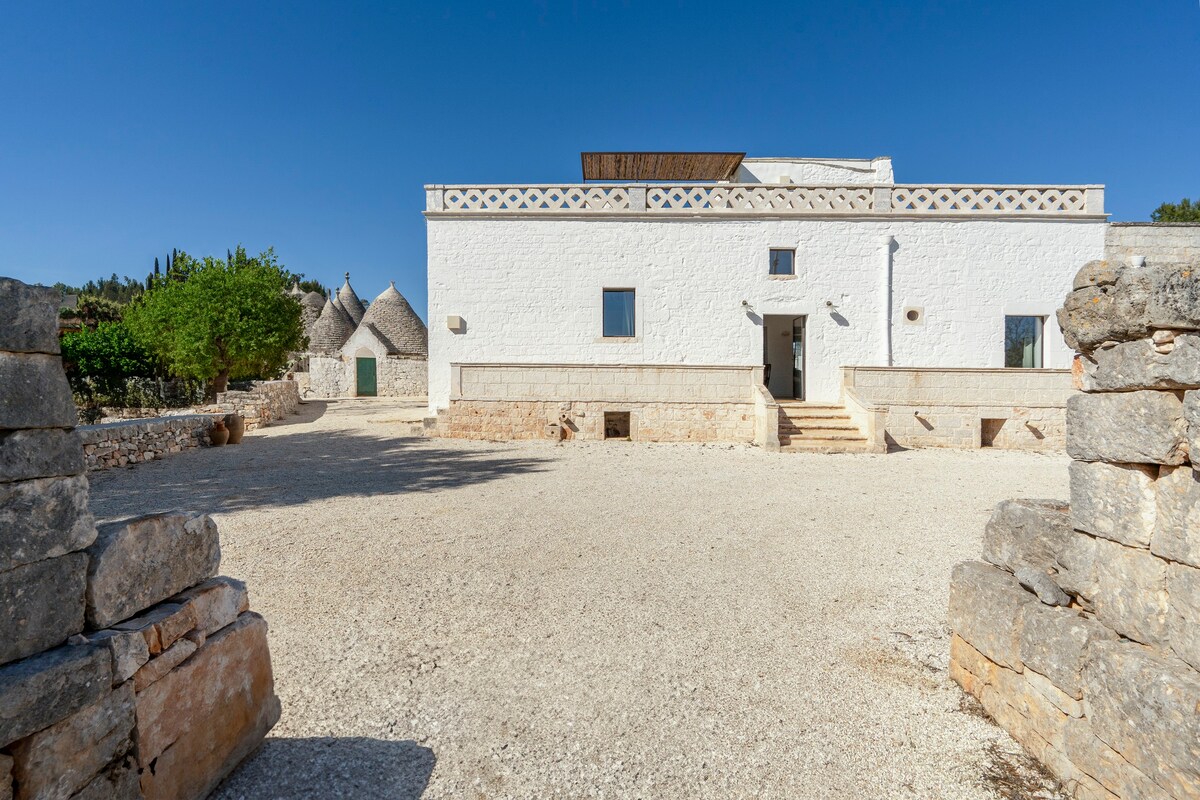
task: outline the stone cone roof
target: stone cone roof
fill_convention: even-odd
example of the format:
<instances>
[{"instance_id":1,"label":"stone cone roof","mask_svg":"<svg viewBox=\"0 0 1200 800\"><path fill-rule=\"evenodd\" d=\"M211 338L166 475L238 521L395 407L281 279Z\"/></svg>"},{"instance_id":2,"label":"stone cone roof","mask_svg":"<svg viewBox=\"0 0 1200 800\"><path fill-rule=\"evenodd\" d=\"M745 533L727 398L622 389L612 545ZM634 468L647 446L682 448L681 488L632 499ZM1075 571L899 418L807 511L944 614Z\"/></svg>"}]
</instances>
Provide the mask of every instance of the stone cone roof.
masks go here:
<instances>
[{"instance_id":1,"label":"stone cone roof","mask_svg":"<svg viewBox=\"0 0 1200 800\"><path fill-rule=\"evenodd\" d=\"M290 290L288 290L288 295L299 298L303 296L304 292L299 288L298 282L294 282Z\"/></svg>"},{"instance_id":2,"label":"stone cone roof","mask_svg":"<svg viewBox=\"0 0 1200 800\"><path fill-rule=\"evenodd\" d=\"M390 353L414 356L427 357L428 349L428 335L427 328L404 297L396 289L393 283L372 302L362 319L361 324L368 325L387 346Z\"/></svg>"},{"instance_id":3,"label":"stone cone roof","mask_svg":"<svg viewBox=\"0 0 1200 800\"><path fill-rule=\"evenodd\" d=\"M309 351L316 353L327 354L336 353L346 342L355 329L351 321L342 310L335 306L332 301L327 299L318 319L313 326L310 335Z\"/></svg>"},{"instance_id":4,"label":"stone cone roof","mask_svg":"<svg viewBox=\"0 0 1200 800\"><path fill-rule=\"evenodd\" d=\"M345 275L345 284L337 291L337 297L346 313L356 326L362 321L366 310L361 301L356 294L350 284L348 271Z\"/></svg>"},{"instance_id":5,"label":"stone cone roof","mask_svg":"<svg viewBox=\"0 0 1200 800\"><path fill-rule=\"evenodd\" d=\"M326 299L321 293L314 291L303 293L300 299L301 304L307 307L313 308L319 315L324 306Z\"/></svg>"}]
</instances>

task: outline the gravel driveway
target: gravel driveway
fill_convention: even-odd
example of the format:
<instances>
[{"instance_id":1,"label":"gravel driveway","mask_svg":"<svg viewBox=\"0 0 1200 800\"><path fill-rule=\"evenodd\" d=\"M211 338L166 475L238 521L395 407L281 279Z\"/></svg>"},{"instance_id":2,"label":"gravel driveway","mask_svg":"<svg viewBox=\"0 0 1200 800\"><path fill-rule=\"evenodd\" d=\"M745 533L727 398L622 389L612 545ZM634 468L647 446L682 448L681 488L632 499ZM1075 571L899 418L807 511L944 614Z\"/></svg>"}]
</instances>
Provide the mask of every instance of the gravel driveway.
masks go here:
<instances>
[{"instance_id":1,"label":"gravel driveway","mask_svg":"<svg viewBox=\"0 0 1200 800\"><path fill-rule=\"evenodd\" d=\"M770 454L750 447L612 443L492 444L413 438L405 421L420 415L411 404L362 400L307 404L289 422L247 436L243 446L184 453L167 460L93 475L93 507L99 517L181 508L213 511L221 527L224 573L248 580L253 608L266 616L283 716L268 742L216 795L222 799L316 797L987 798L1024 796L1006 785L1022 761L1012 741L978 713L947 678L945 609L950 566L978 554L983 524L996 501L1011 496L1067 496L1065 457L989 451L913 451L885 455Z\"/></svg>"}]
</instances>

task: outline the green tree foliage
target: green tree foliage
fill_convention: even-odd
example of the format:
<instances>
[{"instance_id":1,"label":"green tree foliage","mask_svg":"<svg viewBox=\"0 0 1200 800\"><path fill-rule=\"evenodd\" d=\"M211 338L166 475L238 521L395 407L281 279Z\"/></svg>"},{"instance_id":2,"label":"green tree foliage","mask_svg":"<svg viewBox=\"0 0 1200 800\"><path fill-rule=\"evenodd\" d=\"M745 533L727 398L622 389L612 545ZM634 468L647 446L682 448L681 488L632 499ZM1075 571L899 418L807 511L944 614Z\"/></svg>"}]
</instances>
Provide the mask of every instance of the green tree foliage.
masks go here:
<instances>
[{"instance_id":1,"label":"green tree foliage","mask_svg":"<svg viewBox=\"0 0 1200 800\"><path fill-rule=\"evenodd\" d=\"M1151 213L1151 221L1156 222L1200 222L1200 201L1195 202L1185 197L1178 203L1163 203Z\"/></svg>"},{"instance_id":2,"label":"green tree foliage","mask_svg":"<svg viewBox=\"0 0 1200 800\"><path fill-rule=\"evenodd\" d=\"M212 392L225 391L229 380L273 376L287 363L289 353L303 349L305 345L299 304L285 293L287 274L271 249L251 258L241 245L224 260L209 257L199 260L180 251L172 261L172 274L155 281L153 288L126 309L125 318L137 341L162 359L171 373L180 377L212 380Z\"/></svg>"},{"instance_id":3,"label":"green tree foliage","mask_svg":"<svg viewBox=\"0 0 1200 800\"><path fill-rule=\"evenodd\" d=\"M67 375L77 399L85 408L100 405L121 405L129 379L139 377L153 377L156 372L156 365L152 354L139 345L126 325L118 321L102 321L94 327L66 333L61 340L62 355Z\"/></svg>"},{"instance_id":4,"label":"green tree foliage","mask_svg":"<svg viewBox=\"0 0 1200 800\"><path fill-rule=\"evenodd\" d=\"M100 298L121 305L127 304L135 297L141 294L144 290L143 283L127 276L121 279L114 272L110 278L90 281L82 286L74 287L59 283L54 286L65 294L87 295Z\"/></svg>"},{"instance_id":5,"label":"green tree foliage","mask_svg":"<svg viewBox=\"0 0 1200 800\"><path fill-rule=\"evenodd\" d=\"M104 322L115 322L122 319L122 306L116 302L95 295L83 294L78 297L75 308L65 308L60 312L60 316L68 319L75 318L79 319L84 327L93 328Z\"/></svg>"},{"instance_id":6,"label":"green tree foliage","mask_svg":"<svg viewBox=\"0 0 1200 800\"><path fill-rule=\"evenodd\" d=\"M301 279L302 276L297 276L296 281L301 291L306 293L311 292L316 292L328 297L330 293L328 289L317 280L305 279Z\"/></svg>"}]
</instances>

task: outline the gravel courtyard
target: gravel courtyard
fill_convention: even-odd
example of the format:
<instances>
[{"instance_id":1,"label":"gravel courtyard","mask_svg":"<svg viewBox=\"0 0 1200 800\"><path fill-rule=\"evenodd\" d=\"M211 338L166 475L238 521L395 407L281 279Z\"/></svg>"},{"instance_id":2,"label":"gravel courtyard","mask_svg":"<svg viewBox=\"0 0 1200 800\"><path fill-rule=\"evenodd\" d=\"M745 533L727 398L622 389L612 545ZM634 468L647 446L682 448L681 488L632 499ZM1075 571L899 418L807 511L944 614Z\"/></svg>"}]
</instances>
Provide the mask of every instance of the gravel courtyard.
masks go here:
<instances>
[{"instance_id":1,"label":"gravel courtyard","mask_svg":"<svg viewBox=\"0 0 1200 800\"><path fill-rule=\"evenodd\" d=\"M660 798L984 798L1038 796L1008 785L1022 761L1012 740L978 713L947 678L945 611L951 565L978 555L982 527L995 502L1010 496L1066 497L1065 457L989 451L916 451L879 455L770 454L750 447L585 443L474 443L414 438L406 421L420 415L411 403L362 400L307 404L285 423L247 436L242 446L206 450L92 476L93 509L100 518L179 508L212 511L220 524L224 573L248 581L252 607L266 617L283 716L266 745L219 790L218 798L360 797L365 798L555 797Z\"/></svg>"}]
</instances>

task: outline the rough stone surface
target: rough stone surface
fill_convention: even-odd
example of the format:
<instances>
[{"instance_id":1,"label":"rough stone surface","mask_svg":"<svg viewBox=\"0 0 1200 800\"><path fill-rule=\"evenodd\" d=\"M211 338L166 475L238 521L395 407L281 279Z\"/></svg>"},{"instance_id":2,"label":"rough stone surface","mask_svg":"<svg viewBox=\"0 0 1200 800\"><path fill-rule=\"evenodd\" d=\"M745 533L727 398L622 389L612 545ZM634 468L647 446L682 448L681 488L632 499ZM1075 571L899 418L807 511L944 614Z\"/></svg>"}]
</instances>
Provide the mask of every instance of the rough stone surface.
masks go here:
<instances>
[{"instance_id":1,"label":"rough stone surface","mask_svg":"<svg viewBox=\"0 0 1200 800\"><path fill-rule=\"evenodd\" d=\"M1035 597L1023 589L1012 575L994 566L980 562L962 562L955 567L951 579L949 615L951 628L963 639L994 662L1018 671L1022 668L1019 652L1020 630L1020 613L1024 606L1036 602ZM980 596L990 599L987 603L977 602Z\"/></svg>"},{"instance_id":2,"label":"rough stone surface","mask_svg":"<svg viewBox=\"0 0 1200 800\"><path fill-rule=\"evenodd\" d=\"M11 757L3 753L0 753L0 800L13 800L12 769L13 763Z\"/></svg>"},{"instance_id":3,"label":"rough stone surface","mask_svg":"<svg viewBox=\"0 0 1200 800\"><path fill-rule=\"evenodd\" d=\"M1125 342L1146 337L1152 328L1200 329L1200 270L1186 264L1154 264L1143 268L1117 267L1115 282L1105 285L1089 285L1088 276L1077 275L1076 282L1083 285L1068 295L1057 316L1067 346L1087 353L1108 341ZM1092 270L1099 280L1107 281L1113 267L1097 267Z\"/></svg>"},{"instance_id":4,"label":"rough stone surface","mask_svg":"<svg viewBox=\"0 0 1200 800\"><path fill-rule=\"evenodd\" d=\"M22 799L45 800L69 797L84 787L113 760L124 755L131 747L131 736L134 723L134 689L127 681L103 696L96 702L78 711L57 723L17 742L10 749L14 759L14 773Z\"/></svg>"},{"instance_id":5,"label":"rough stone surface","mask_svg":"<svg viewBox=\"0 0 1200 800\"><path fill-rule=\"evenodd\" d=\"M179 603L169 602L157 605L140 615L115 625L114 630L137 632L143 636L151 655L157 655L194 626L194 611Z\"/></svg>"},{"instance_id":6,"label":"rough stone surface","mask_svg":"<svg viewBox=\"0 0 1200 800\"><path fill-rule=\"evenodd\" d=\"M1066 403L1067 451L1074 460L1180 465L1187 460L1187 426L1183 418L1183 400L1180 392L1138 391L1118 393L1073 395Z\"/></svg>"},{"instance_id":7,"label":"rough stone surface","mask_svg":"<svg viewBox=\"0 0 1200 800\"><path fill-rule=\"evenodd\" d=\"M83 447L84 458L89 471L130 466L162 458L196 448L210 445L209 434L220 414L182 414L174 416L127 420L80 427L78 431Z\"/></svg>"},{"instance_id":8,"label":"rough stone surface","mask_svg":"<svg viewBox=\"0 0 1200 800\"><path fill-rule=\"evenodd\" d=\"M84 596L88 559L85 553L77 552L24 565L0 573L0 618L3 622L3 634L0 638L0 664L22 658L60 644L84 628Z\"/></svg>"},{"instance_id":9,"label":"rough stone surface","mask_svg":"<svg viewBox=\"0 0 1200 800\"><path fill-rule=\"evenodd\" d=\"M142 789L147 800L158 798L204 798L236 764L256 748L279 717L280 707L274 689L266 637L267 623L256 614L247 613L215 635L189 659L137 695L137 735L138 757L142 766ZM146 769L153 762L153 771Z\"/></svg>"},{"instance_id":10,"label":"rough stone surface","mask_svg":"<svg viewBox=\"0 0 1200 800\"><path fill-rule=\"evenodd\" d=\"M1124 266L1123 262L1104 260L1095 260L1087 262L1078 272L1073 280L1072 291L1094 286L1109 286L1115 284L1120 273Z\"/></svg>"},{"instance_id":11,"label":"rough stone surface","mask_svg":"<svg viewBox=\"0 0 1200 800\"><path fill-rule=\"evenodd\" d=\"M1094 542L1092 537L1075 532L1071 526L1069 507L1057 500L1006 500L998 504L985 528L983 543L983 560L1013 572L1024 566L1051 575L1058 586L1070 594L1089 600L1094 592L1095 571L1093 562Z\"/></svg>"},{"instance_id":12,"label":"rough stone surface","mask_svg":"<svg viewBox=\"0 0 1200 800\"><path fill-rule=\"evenodd\" d=\"M1070 598L1055 582L1047 573L1030 567L1020 567L1013 573L1022 587L1033 592L1042 603L1053 606L1064 606L1070 604Z\"/></svg>"},{"instance_id":13,"label":"rough stone surface","mask_svg":"<svg viewBox=\"0 0 1200 800\"><path fill-rule=\"evenodd\" d=\"M1114 392L1149 389L1162 390L1191 389L1200 387L1200 333L1179 334L1172 339L1170 352L1158 352L1152 339L1142 339L1096 350L1091 355L1080 358L1082 368L1081 387L1085 392Z\"/></svg>"},{"instance_id":14,"label":"rough stone surface","mask_svg":"<svg viewBox=\"0 0 1200 800\"><path fill-rule=\"evenodd\" d=\"M88 483L83 475L64 478L49 478L11 483L0 483L0 572L31 563L85 548L95 539L96 531L93 518L87 507Z\"/></svg>"},{"instance_id":15,"label":"rough stone surface","mask_svg":"<svg viewBox=\"0 0 1200 800\"><path fill-rule=\"evenodd\" d=\"M77 419L75 404L60 360L56 355L0 353L0 429L49 428L70 428L75 426ZM31 402L31 398L37 398L37 402Z\"/></svg>"},{"instance_id":16,"label":"rough stone surface","mask_svg":"<svg viewBox=\"0 0 1200 800\"><path fill-rule=\"evenodd\" d=\"M1200 472L1189 466L1162 468L1156 484L1156 513L1155 526L1150 545L1151 552L1164 558L1200 568Z\"/></svg>"},{"instance_id":17,"label":"rough stone surface","mask_svg":"<svg viewBox=\"0 0 1200 800\"><path fill-rule=\"evenodd\" d=\"M74 431L55 429L0 431L0 483L46 477L74 475L83 472L82 442Z\"/></svg>"},{"instance_id":18,"label":"rough stone surface","mask_svg":"<svg viewBox=\"0 0 1200 800\"><path fill-rule=\"evenodd\" d=\"M134 686L137 691L141 692L179 665L198 650L197 645L188 639L184 638L177 641L159 655L145 664L134 676Z\"/></svg>"},{"instance_id":19,"label":"rough stone surface","mask_svg":"<svg viewBox=\"0 0 1200 800\"><path fill-rule=\"evenodd\" d=\"M1175 654L1194 668L1200 671L1200 569L1180 564L1170 564L1167 568L1167 580L1169 615L1169 636L1171 647Z\"/></svg>"},{"instance_id":20,"label":"rough stone surface","mask_svg":"<svg viewBox=\"0 0 1200 800\"><path fill-rule=\"evenodd\" d=\"M0 748L53 724L95 701L111 691L110 659L106 650L96 647L67 646L54 649L26 659L0 667Z\"/></svg>"},{"instance_id":21,"label":"rough stone surface","mask_svg":"<svg viewBox=\"0 0 1200 800\"><path fill-rule=\"evenodd\" d=\"M112 629L106 629L87 634L85 638L87 642L107 648L111 656L114 685L127 681L149 660L150 654L146 639L140 631L127 631Z\"/></svg>"},{"instance_id":22,"label":"rough stone surface","mask_svg":"<svg viewBox=\"0 0 1200 800\"><path fill-rule=\"evenodd\" d=\"M1156 510L1155 480L1159 468L1152 465L1131 465L1096 462L1073 461L1069 467L1071 490L1070 519L1075 529L1135 547L1148 547L1154 530Z\"/></svg>"},{"instance_id":23,"label":"rough stone surface","mask_svg":"<svg viewBox=\"0 0 1200 800\"><path fill-rule=\"evenodd\" d=\"M1124 800L1175 800L1114 750L1096 736L1089 721L1085 719L1076 719L1069 723L1064 737L1065 755L1075 764L1079 765L1096 778L1105 790Z\"/></svg>"},{"instance_id":24,"label":"rough stone surface","mask_svg":"<svg viewBox=\"0 0 1200 800\"><path fill-rule=\"evenodd\" d=\"M1092 647L1083 673L1087 715L1097 736L1158 785L1177 797L1200 797L1200 676L1183 662L1127 642L1097 642Z\"/></svg>"},{"instance_id":25,"label":"rough stone surface","mask_svg":"<svg viewBox=\"0 0 1200 800\"><path fill-rule=\"evenodd\" d=\"M191 610L195 618L194 628L206 636L210 636L218 630L235 621L240 614L248 610L249 606L248 592L244 583L226 576L219 576L171 598L173 602L184 604Z\"/></svg>"},{"instance_id":26,"label":"rough stone surface","mask_svg":"<svg viewBox=\"0 0 1200 800\"><path fill-rule=\"evenodd\" d=\"M88 576L87 599L87 619L92 627L103 628L128 618L186 588L201 582L215 574L220 562L219 540L216 525L207 515L192 516L176 513L134 518L100 526L97 540L88 550L91 560Z\"/></svg>"},{"instance_id":27,"label":"rough stone surface","mask_svg":"<svg viewBox=\"0 0 1200 800\"><path fill-rule=\"evenodd\" d=\"M1193 462L1200 461L1200 390L1192 390L1185 393L1184 398L1184 416L1188 431L1188 446Z\"/></svg>"},{"instance_id":28,"label":"rough stone surface","mask_svg":"<svg viewBox=\"0 0 1200 800\"><path fill-rule=\"evenodd\" d=\"M1072 609L1029 606L1025 611L1019 643L1019 657L1027 667L1047 677L1055 686L1076 699L1082 699L1082 673L1087 649L1093 641L1117 640L1117 635L1092 618Z\"/></svg>"},{"instance_id":29,"label":"rough stone surface","mask_svg":"<svg viewBox=\"0 0 1200 800\"><path fill-rule=\"evenodd\" d=\"M132 756L125 756L112 763L74 796L70 800L143 800L136 763Z\"/></svg>"},{"instance_id":30,"label":"rough stone surface","mask_svg":"<svg viewBox=\"0 0 1200 800\"><path fill-rule=\"evenodd\" d=\"M1165 644L1167 640L1168 605L1167 600L1166 563L1144 550L1130 548L1105 540L1097 540L1096 559L1098 587L1095 598L1096 618L1127 638L1147 644Z\"/></svg>"},{"instance_id":31,"label":"rough stone surface","mask_svg":"<svg viewBox=\"0 0 1200 800\"><path fill-rule=\"evenodd\" d=\"M58 354L60 350L58 330L58 313L61 302L60 293L51 287L32 286L11 278L0 277L0 334L0 351L32 353Z\"/></svg>"}]
</instances>

